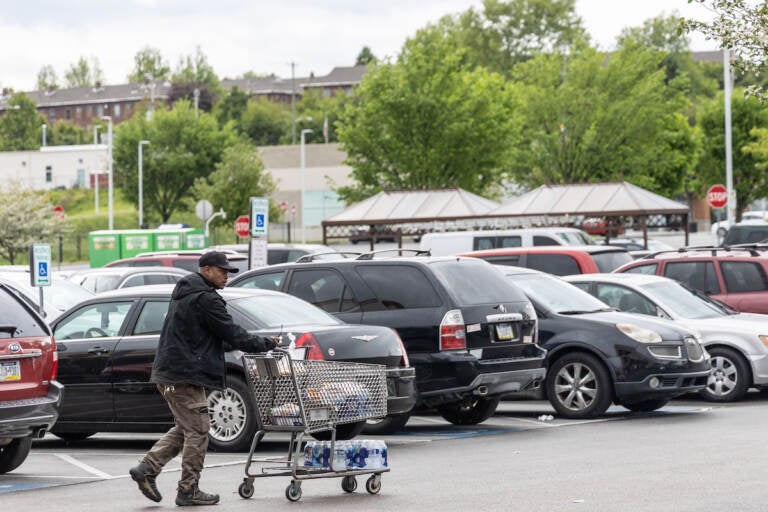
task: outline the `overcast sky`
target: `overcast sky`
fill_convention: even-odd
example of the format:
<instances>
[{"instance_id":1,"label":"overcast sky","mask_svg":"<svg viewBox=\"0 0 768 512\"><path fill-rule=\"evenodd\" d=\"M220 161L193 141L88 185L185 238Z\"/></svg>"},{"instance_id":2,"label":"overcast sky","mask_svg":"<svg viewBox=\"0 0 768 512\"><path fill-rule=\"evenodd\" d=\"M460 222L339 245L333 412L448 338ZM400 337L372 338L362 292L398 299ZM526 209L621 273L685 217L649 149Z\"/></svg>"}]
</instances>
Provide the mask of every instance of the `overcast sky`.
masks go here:
<instances>
[{"instance_id":1,"label":"overcast sky","mask_svg":"<svg viewBox=\"0 0 768 512\"><path fill-rule=\"evenodd\" d=\"M369 46L377 57L395 56L406 39L428 23L436 21L443 15L481 6L480 0L133 0L4 0L0 12L0 87L11 87L17 90L35 89L37 73L45 65L52 64L62 83L65 70L80 57L97 57L108 84L124 83L133 66L133 56L145 46L158 48L173 70L181 56L192 55L198 44L219 77L234 77L250 70L289 78L294 61L296 76L328 74L334 66L351 66L362 47ZM703 7L684 0L577 0L577 9L594 41L603 49L611 49L622 27L642 25L644 20L663 14L677 13L686 17L705 18L707 13ZM714 44L694 37L691 44L695 50L715 49Z\"/></svg>"}]
</instances>

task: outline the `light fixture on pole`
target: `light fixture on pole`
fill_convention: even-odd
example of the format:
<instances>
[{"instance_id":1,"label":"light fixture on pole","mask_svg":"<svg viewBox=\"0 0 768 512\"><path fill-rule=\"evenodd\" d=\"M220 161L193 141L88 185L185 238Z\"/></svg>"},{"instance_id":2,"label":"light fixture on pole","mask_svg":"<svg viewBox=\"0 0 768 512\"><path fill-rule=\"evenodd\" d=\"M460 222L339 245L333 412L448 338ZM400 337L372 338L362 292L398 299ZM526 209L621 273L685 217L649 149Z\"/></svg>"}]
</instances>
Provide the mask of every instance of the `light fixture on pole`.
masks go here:
<instances>
[{"instance_id":1,"label":"light fixture on pole","mask_svg":"<svg viewBox=\"0 0 768 512\"><path fill-rule=\"evenodd\" d=\"M42 146L45 147L46 145L46 132L47 126L46 124L42 124Z\"/></svg>"},{"instance_id":2,"label":"light fixture on pole","mask_svg":"<svg viewBox=\"0 0 768 512\"><path fill-rule=\"evenodd\" d=\"M138 143L138 210L138 219L139 229L143 229L143 159L142 146L151 144L149 140L140 140Z\"/></svg>"},{"instance_id":3,"label":"light fixture on pole","mask_svg":"<svg viewBox=\"0 0 768 512\"><path fill-rule=\"evenodd\" d=\"M112 152L113 142L112 138L113 132L112 116L102 116L101 119L108 122L108 230L114 230L113 193L113 163Z\"/></svg>"},{"instance_id":4,"label":"light fixture on pole","mask_svg":"<svg viewBox=\"0 0 768 512\"><path fill-rule=\"evenodd\" d=\"M300 133L300 160L301 182L301 220L302 244L306 243L306 234L305 211L305 135L313 132L313 129L302 129Z\"/></svg>"},{"instance_id":5,"label":"light fixture on pole","mask_svg":"<svg viewBox=\"0 0 768 512\"><path fill-rule=\"evenodd\" d=\"M99 199L100 177L100 168L95 171L94 190L94 198L95 214L99 214ZM94 145L98 143L98 132L100 128L101 130L101 125L94 125Z\"/></svg>"}]
</instances>

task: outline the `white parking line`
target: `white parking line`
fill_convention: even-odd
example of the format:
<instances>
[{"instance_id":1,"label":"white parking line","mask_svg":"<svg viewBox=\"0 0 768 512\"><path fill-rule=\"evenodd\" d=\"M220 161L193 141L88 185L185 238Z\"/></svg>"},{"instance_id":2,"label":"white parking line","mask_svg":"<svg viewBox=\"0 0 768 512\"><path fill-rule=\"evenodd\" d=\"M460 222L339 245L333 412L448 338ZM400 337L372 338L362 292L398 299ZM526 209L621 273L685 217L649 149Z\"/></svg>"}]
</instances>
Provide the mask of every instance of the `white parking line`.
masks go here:
<instances>
[{"instance_id":1,"label":"white parking line","mask_svg":"<svg viewBox=\"0 0 768 512\"><path fill-rule=\"evenodd\" d=\"M82 469L87 472L98 477L105 479L121 478L119 477L114 477L100 470L82 462L68 455L64 454L53 454L62 460Z\"/></svg>"}]
</instances>

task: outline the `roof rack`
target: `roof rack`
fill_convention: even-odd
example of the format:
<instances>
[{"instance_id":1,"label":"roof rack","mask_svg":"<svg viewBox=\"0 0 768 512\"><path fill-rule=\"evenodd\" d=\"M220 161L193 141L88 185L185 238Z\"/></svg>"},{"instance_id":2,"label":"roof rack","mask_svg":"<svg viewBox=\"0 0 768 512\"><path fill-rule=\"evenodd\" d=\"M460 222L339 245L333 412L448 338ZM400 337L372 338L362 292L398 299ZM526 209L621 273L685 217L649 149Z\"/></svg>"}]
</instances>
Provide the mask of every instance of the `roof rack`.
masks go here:
<instances>
[{"instance_id":1,"label":"roof rack","mask_svg":"<svg viewBox=\"0 0 768 512\"><path fill-rule=\"evenodd\" d=\"M315 261L316 257L331 255L337 255L341 257L340 259L347 258L355 258L361 255L363 253L348 251L349 252L339 251L330 251L326 252L306 254L297 259L294 263L306 263Z\"/></svg>"},{"instance_id":2,"label":"roof rack","mask_svg":"<svg viewBox=\"0 0 768 512\"><path fill-rule=\"evenodd\" d=\"M643 257L640 259L653 259L657 256L664 254L668 254L672 253L683 254L693 252L709 252L712 256L716 256L719 251L729 252L734 251L745 251L749 252L750 256L761 256L760 250L764 251L768 251L768 244L753 244L743 244L728 246L691 246L668 250L654 252Z\"/></svg>"},{"instance_id":3,"label":"roof rack","mask_svg":"<svg viewBox=\"0 0 768 512\"><path fill-rule=\"evenodd\" d=\"M398 256L403 256L403 253L412 253L413 256L431 256L430 250L408 249L398 248L400 249L384 249L361 254L355 259L360 260L373 260L376 254L389 253L395 252Z\"/></svg>"}]
</instances>

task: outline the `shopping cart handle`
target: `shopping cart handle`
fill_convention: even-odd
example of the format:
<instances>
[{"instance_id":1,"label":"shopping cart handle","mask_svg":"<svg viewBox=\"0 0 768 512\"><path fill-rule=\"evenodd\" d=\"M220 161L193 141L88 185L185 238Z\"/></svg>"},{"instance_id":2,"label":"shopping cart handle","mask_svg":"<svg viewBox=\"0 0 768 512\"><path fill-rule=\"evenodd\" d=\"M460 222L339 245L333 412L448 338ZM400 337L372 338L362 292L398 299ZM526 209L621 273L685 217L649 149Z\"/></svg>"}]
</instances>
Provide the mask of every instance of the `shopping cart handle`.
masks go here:
<instances>
[{"instance_id":1,"label":"shopping cart handle","mask_svg":"<svg viewBox=\"0 0 768 512\"><path fill-rule=\"evenodd\" d=\"M270 350L273 352L275 352L285 354L290 354L290 350L277 346Z\"/></svg>"}]
</instances>

